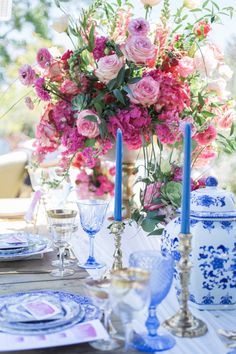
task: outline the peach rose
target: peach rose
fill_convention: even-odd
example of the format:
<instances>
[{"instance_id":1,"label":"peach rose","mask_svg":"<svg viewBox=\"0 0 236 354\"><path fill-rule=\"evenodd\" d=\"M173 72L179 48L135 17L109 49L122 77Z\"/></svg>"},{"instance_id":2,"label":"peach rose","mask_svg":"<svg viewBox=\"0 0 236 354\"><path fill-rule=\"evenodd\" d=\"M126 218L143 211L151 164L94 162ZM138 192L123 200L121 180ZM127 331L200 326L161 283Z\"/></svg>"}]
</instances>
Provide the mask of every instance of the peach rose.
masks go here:
<instances>
[{"instance_id":1,"label":"peach rose","mask_svg":"<svg viewBox=\"0 0 236 354\"><path fill-rule=\"evenodd\" d=\"M123 60L119 58L116 54L112 54L112 55L105 56L99 59L98 64L97 62L98 67L94 72L95 74L101 82L106 83L107 83L111 80L117 77L118 74L123 65Z\"/></svg>"},{"instance_id":2,"label":"peach rose","mask_svg":"<svg viewBox=\"0 0 236 354\"><path fill-rule=\"evenodd\" d=\"M147 64L156 60L157 52L157 46L153 45L149 38L145 36L131 36L124 45L122 49L126 58L130 61L135 63L136 64Z\"/></svg>"},{"instance_id":3,"label":"peach rose","mask_svg":"<svg viewBox=\"0 0 236 354\"><path fill-rule=\"evenodd\" d=\"M78 113L77 120L76 124L77 124L78 133L88 138L94 138L98 136L99 134L99 126L100 120L98 116L94 111L90 110L82 110L82 111ZM86 119L86 116L92 116L96 117L97 121L98 122L94 122Z\"/></svg>"},{"instance_id":4,"label":"peach rose","mask_svg":"<svg viewBox=\"0 0 236 354\"><path fill-rule=\"evenodd\" d=\"M48 67L47 76L50 80L54 81L58 81L57 82L62 80L62 74L63 76L62 67L62 63L57 61L55 61Z\"/></svg>"},{"instance_id":5,"label":"peach rose","mask_svg":"<svg viewBox=\"0 0 236 354\"><path fill-rule=\"evenodd\" d=\"M75 95L81 92L81 91L77 85L76 84L76 83L68 79L66 79L62 84L60 88L60 91L65 94L71 95Z\"/></svg>"},{"instance_id":6,"label":"peach rose","mask_svg":"<svg viewBox=\"0 0 236 354\"><path fill-rule=\"evenodd\" d=\"M184 0L183 2L183 6L184 6L189 9L192 10L196 8L200 7L202 1L200 0Z\"/></svg>"},{"instance_id":7,"label":"peach rose","mask_svg":"<svg viewBox=\"0 0 236 354\"><path fill-rule=\"evenodd\" d=\"M58 18L54 19L52 24L51 26L56 32L61 33L66 32L68 28L69 24L69 16L67 15L63 15Z\"/></svg>"},{"instance_id":8,"label":"peach rose","mask_svg":"<svg viewBox=\"0 0 236 354\"><path fill-rule=\"evenodd\" d=\"M141 2L145 5L151 6L151 7L156 5L160 3L162 1L160 0L141 0Z\"/></svg>"},{"instance_id":9,"label":"peach rose","mask_svg":"<svg viewBox=\"0 0 236 354\"><path fill-rule=\"evenodd\" d=\"M156 103L158 99L160 86L158 82L156 81L151 77L146 76L136 83L128 85L128 86L132 93L128 94L128 98L129 97L131 102L136 104L140 104L144 106L149 106Z\"/></svg>"},{"instance_id":10,"label":"peach rose","mask_svg":"<svg viewBox=\"0 0 236 354\"><path fill-rule=\"evenodd\" d=\"M185 78L189 75L193 73L195 69L194 65L194 61L193 58L186 56L185 56L181 58L178 63L178 69L180 76L184 77Z\"/></svg>"}]
</instances>

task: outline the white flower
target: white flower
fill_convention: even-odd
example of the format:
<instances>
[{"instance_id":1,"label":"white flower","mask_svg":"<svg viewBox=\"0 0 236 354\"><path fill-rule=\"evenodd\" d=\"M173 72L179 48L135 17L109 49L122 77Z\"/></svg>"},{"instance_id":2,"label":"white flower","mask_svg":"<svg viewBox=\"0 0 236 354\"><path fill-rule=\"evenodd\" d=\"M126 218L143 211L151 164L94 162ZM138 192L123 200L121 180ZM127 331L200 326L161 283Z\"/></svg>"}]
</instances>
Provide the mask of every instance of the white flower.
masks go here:
<instances>
[{"instance_id":1,"label":"white flower","mask_svg":"<svg viewBox=\"0 0 236 354\"><path fill-rule=\"evenodd\" d=\"M201 4L201 0L184 0L183 2L183 6L184 6L189 9L192 10L199 7Z\"/></svg>"},{"instance_id":2,"label":"white flower","mask_svg":"<svg viewBox=\"0 0 236 354\"><path fill-rule=\"evenodd\" d=\"M141 2L145 5L151 6L151 7L156 5L160 3L162 0L141 0Z\"/></svg>"},{"instance_id":3,"label":"white flower","mask_svg":"<svg viewBox=\"0 0 236 354\"><path fill-rule=\"evenodd\" d=\"M226 89L227 83L223 78L219 78L217 79L212 81L208 83L207 88L208 91L212 91L216 93L219 97L225 98L228 97L229 93Z\"/></svg>"},{"instance_id":4,"label":"white flower","mask_svg":"<svg viewBox=\"0 0 236 354\"><path fill-rule=\"evenodd\" d=\"M56 32L61 33L66 32L68 28L69 22L69 17L68 15L64 15L60 17L55 19L54 20L51 26Z\"/></svg>"},{"instance_id":5,"label":"white flower","mask_svg":"<svg viewBox=\"0 0 236 354\"><path fill-rule=\"evenodd\" d=\"M227 81L231 79L233 75L233 72L229 66L225 64L223 64L219 66L218 71L220 75L221 76Z\"/></svg>"},{"instance_id":6,"label":"white flower","mask_svg":"<svg viewBox=\"0 0 236 354\"><path fill-rule=\"evenodd\" d=\"M206 76L210 76L217 67L219 62L218 61L215 56L214 50L208 45L203 46L205 47L201 47L201 50L198 50L195 55L194 60L194 65L197 71L201 73Z\"/></svg>"}]
</instances>

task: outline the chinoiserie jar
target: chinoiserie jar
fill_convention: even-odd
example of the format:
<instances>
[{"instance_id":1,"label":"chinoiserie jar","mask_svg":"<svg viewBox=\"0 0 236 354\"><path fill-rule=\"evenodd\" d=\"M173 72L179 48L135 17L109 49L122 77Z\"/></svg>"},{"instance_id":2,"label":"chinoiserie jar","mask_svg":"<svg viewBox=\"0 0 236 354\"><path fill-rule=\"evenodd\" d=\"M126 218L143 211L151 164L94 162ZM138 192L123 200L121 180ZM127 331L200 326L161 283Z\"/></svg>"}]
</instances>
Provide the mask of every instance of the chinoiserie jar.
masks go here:
<instances>
[{"instance_id":1,"label":"chinoiserie jar","mask_svg":"<svg viewBox=\"0 0 236 354\"><path fill-rule=\"evenodd\" d=\"M192 235L192 250L190 256L190 260L192 265L189 288L190 297L189 298L191 304L200 309L236 309L236 201L235 197L232 193L222 190L217 187L218 183L214 177L208 177L206 181L206 188L199 189L191 193L190 210L190 231ZM180 227L180 217L177 217L168 224L163 232L162 241L162 250L171 253L176 262L180 259L180 254L178 250ZM181 291L178 271L176 267L174 283L178 297Z\"/></svg>"}]
</instances>

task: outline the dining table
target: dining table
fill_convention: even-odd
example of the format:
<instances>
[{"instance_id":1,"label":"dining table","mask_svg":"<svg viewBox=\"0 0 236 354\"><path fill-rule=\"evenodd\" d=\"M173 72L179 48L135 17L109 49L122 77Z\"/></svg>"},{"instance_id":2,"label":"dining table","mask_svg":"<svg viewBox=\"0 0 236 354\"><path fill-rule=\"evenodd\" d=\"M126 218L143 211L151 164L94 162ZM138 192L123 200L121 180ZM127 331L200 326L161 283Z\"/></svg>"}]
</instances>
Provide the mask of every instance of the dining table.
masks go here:
<instances>
[{"instance_id":1,"label":"dining table","mask_svg":"<svg viewBox=\"0 0 236 354\"><path fill-rule=\"evenodd\" d=\"M56 250L46 253L41 257L37 259L29 259L10 261L0 261L0 295L5 295L23 291L48 290L53 290L64 291L85 296L86 295L83 283L84 279L90 277L100 277L104 270L87 271L79 267L80 263L84 262L88 254L88 237L81 228L80 223L78 218L77 223L78 227L74 232L72 237L71 244L73 252L77 259L74 264L75 273L71 276L60 278L50 276L50 270L53 269L51 262L57 255ZM176 341L176 345L171 349L165 352L173 354L224 354L233 353L232 349L227 346L229 342L217 334L217 330L221 328L232 330L236 330L236 310L201 311L191 306L191 310L194 315L202 320L207 324L208 332L204 336L195 338L183 338L175 337ZM153 249L160 250L160 239L156 236L147 236L143 230L127 222L122 238L121 246L123 253L123 266L127 266L129 254L138 250ZM80 343L71 345L50 347L37 349L8 351L2 351L0 346L0 353L33 354L73 354L81 353L94 354L100 352L96 349L92 348L88 343ZM96 258L101 259L107 264L107 269L111 268L113 262L114 244L114 240L108 228L111 221L107 219L101 231L95 238L95 248ZM161 323L175 314L179 307L173 286L169 293L162 303L157 308L158 317ZM1 224L1 233L11 230L24 230L26 225L23 219L9 219L5 218L0 220ZM145 320L147 313L146 308L138 313L132 324L136 332L145 330ZM123 331L120 319L113 315L112 322L118 337L122 335ZM49 236L49 232L45 223L37 225L37 234ZM110 351L113 353L123 353L123 348ZM137 353L134 349L130 348L128 352ZM166 332L166 330L161 326L160 331Z\"/></svg>"}]
</instances>

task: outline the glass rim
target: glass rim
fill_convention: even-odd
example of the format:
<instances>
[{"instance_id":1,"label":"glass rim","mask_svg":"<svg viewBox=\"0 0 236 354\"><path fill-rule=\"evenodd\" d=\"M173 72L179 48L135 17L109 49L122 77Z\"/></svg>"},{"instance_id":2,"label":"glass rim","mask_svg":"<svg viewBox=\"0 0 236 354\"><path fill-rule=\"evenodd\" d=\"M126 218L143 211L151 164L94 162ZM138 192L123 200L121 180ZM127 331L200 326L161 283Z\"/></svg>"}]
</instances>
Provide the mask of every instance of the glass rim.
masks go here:
<instances>
[{"instance_id":1,"label":"glass rim","mask_svg":"<svg viewBox=\"0 0 236 354\"><path fill-rule=\"evenodd\" d=\"M76 217L77 213L77 211L73 209L49 209L51 210L47 210L47 216L53 218L58 219L71 218Z\"/></svg>"},{"instance_id":2,"label":"glass rim","mask_svg":"<svg viewBox=\"0 0 236 354\"><path fill-rule=\"evenodd\" d=\"M98 205L106 205L106 204L108 205L110 201L109 200L97 199L80 199L76 200L77 205L80 204L95 206Z\"/></svg>"}]
</instances>

